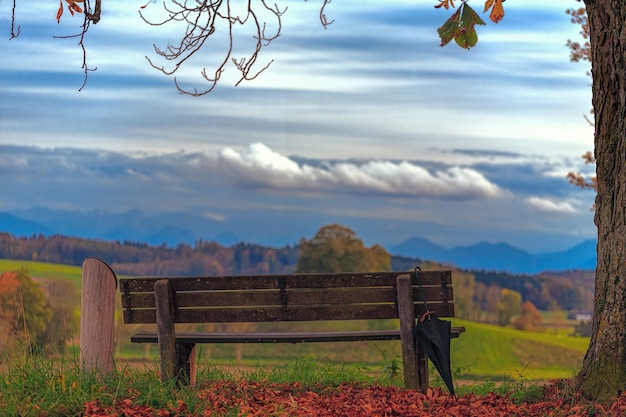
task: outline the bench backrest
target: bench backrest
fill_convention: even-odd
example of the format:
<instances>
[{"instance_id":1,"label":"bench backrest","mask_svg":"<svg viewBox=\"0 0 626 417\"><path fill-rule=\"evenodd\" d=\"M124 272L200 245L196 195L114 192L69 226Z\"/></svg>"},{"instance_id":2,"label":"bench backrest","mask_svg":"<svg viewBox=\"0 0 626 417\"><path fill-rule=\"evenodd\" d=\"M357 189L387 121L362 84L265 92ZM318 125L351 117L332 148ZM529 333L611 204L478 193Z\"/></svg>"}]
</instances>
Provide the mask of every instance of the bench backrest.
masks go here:
<instances>
[{"instance_id":1,"label":"bench backrest","mask_svg":"<svg viewBox=\"0 0 626 417\"><path fill-rule=\"evenodd\" d=\"M430 311L434 311L441 317L454 317L454 308L451 275L451 271L419 271L419 280L423 286L420 290L415 272L346 273L199 277L167 277L131 278L119 279L125 323L147 324L156 322L155 293L155 283L166 278L170 283L174 323L186 323L253 322L382 319L398 318L396 276L404 274L412 274L412 294L416 316L425 313L422 290Z\"/></svg>"}]
</instances>

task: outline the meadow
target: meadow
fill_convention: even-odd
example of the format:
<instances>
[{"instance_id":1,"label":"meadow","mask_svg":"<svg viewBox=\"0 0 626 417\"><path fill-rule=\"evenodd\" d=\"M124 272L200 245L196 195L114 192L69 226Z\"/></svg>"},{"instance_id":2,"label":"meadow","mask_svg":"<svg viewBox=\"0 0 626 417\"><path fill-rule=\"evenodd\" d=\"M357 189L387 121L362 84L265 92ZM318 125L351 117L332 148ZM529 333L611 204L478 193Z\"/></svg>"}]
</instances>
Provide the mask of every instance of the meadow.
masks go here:
<instances>
[{"instance_id":1,"label":"meadow","mask_svg":"<svg viewBox=\"0 0 626 417\"><path fill-rule=\"evenodd\" d=\"M575 376L590 339L569 336L573 322L567 320L564 313L544 312L547 327L541 332L529 332L456 319L452 320L454 326L465 326L466 331L460 338L451 340L452 366L456 380L499 381L518 379L539 380ZM235 361L235 345L199 345L201 363L251 370L260 366L269 368L304 358L313 358L322 363L361 366L374 376L397 368L401 365L399 342L356 342L344 343L253 345L244 346L240 363ZM69 280L80 289L81 277L80 267L29 261L0 260L0 272L25 267L38 282L59 279ZM130 344L127 340L121 340L117 350L119 363L142 364L152 364L157 352L156 346ZM340 322L300 324L299 330L335 330L345 328L345 324ZM284 323L276 324L260 324L262 330L276 330L278 325L289 331L291 324ZM370 322L363 324L363 328L382 327L394 327L397 323Z\"/></svg>"},{"instance_id":2,"label":"meadow","mask_svg":"<svg viewBox=\"0 0 626 417\"><path fill-rule=\"evenodd\" d=\"M253 371L238 371L220 366L203 366L199 368L199 383L193 387L178 387L160 382L155 367L135 368L119 364L111 375L81 371L76 358L53 359L15 354L0 357L0 415L27 417L108 416L146 417L239 416L371 416L386 415L419 416L463 415L500 416L521 415L536 417L549 415L568 416L612 416L621 410L626 410L626 395L609 404L592 403L580 397L563 380L545 384L534 383L526 380L506 381L497 384L491 381L458 384L455 398L436 386L425 393L398 388L388 374L373 379L361 366L337 364L321 364L311 359L303 358L270 368L259 366Z\"/></svg>"}]
</instances>

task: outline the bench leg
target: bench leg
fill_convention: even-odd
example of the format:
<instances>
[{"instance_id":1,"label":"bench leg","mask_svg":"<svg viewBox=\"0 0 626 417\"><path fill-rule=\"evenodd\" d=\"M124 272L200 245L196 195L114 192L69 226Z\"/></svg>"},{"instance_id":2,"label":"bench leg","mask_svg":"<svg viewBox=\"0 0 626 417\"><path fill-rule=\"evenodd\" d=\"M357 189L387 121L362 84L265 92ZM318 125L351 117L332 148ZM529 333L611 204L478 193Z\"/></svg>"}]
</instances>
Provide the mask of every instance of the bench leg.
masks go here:
<instances>
[{"instance_id":1,"label":"bench leg","mask_svg":"<svg viewBox=\"0 0 626 417\"><path fill-rule=\"evenodd\" d=\"M188 385L195 386L196 382L196 375L197 365L195 344L177 344L177 351L178 356L177 365L177 385Z\"/></svg>"},{"instance_id":2,"label":"bench leg","mask_svg":"<svg viewBox=\"0 0 626 417\"><path fill-rule=\"evenodd\" d=\"M160 367L161 381L165 383L175 378L178 374L177 363L177 349L175 337L174 312L173 297L169 280L165 279L156 282L154 288L156 319L160 360Z\"/></svg>"},{"instance_id":3,"label":"bench leg","mask_svg":"<svg viewBox=\"0 0 626 417\"><path fill-rule=\"evenodd\" d=\"M405 389L417 389L420 387L419 382L419 372L417 360L417 346L416 339L413 333L413 329L415 325L415 311L412 296L412 289L411 276L407 274L397 276L398 315L399 315L404 381Z\"/></svg>"},{"instance_id":4,"label":"bench leg","mask_svg":"<svg viewBox=\"0 0 626 417\"><path fill-rule=\"evenodd\" d=\"M419 344L416 339L417 353L417 362L418 380L419 388L422 393L426 393L429 386L429 378L428 359L426 353Z\"/></svg>"}]
</instances>

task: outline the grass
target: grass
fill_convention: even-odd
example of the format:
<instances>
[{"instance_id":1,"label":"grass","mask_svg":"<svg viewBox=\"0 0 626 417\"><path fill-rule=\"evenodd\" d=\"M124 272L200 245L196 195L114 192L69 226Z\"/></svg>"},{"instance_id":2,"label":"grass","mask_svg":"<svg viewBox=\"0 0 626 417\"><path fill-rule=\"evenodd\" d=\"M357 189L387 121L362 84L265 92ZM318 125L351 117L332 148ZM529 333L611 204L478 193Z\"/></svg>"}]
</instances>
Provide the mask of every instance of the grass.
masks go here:
<instances>
[{"instance_id":1,"label":"grass","mask_svg":"<svg viewBox=\"0 0 626 417\"><path fill-rule=\"evenodd\" d=\"M81 268L77 266L64 265L60 264L42 262L18 260L0 259L0 271L12 271L23 267L27 268L31 277L39 280L62 279L70 280L79 290L82 285L82 281Z\"/></svg>"},{"instance_id":2,"label":"grass","mask_svg":"<svg viewBox=\"0 0 626 417\"><path fill-rule=\"evenodd\" d=\"M527 379L547 379L568 377L575 373L581 363L589 342L589 338L581 338L545 333L526 332L508 328L497 327L471 322L459 320L453 320L454 325L461 325L466 327L466 332L457 340L452 341L451 346L453 366L468 371L460 372L459 376L477 379L505 379L522 371Z\"/></svg>"},{"instance_id":3,"label":"grass","mask_svg":"<svg viewBox=\"0 0 626 417\"><path fill-rule=\"evenodd\" d=\"M400 375L391 376L379 371L379 377L371 377L371 368L358 364L339 364L307 357L268 367L261 363L252 371L242 371L234 365L205 364L199 368L198 378L201 386L178 388L158 380L156 363L149 366L132 367L117 363L117 370L110 375L80 371L77 358L67 359L61 358L53 359L14 353L0 357L0 408L3 414L25 417L39 417L84 416L85 404L95 404L99 407L113 406L130 400L133 405L172 410L179 404L184 404L186 409L194 415L210 410L211 404L204 401L199 393L211 383L222 384L232 382L234 387L245 387L245 383L258 382L264 385L275 385L274 390L287 383L290 390L307 391L322 393L346 383L367 387L372 385L385 386L401 384ZM521 378L498 383L489 381L458 385L456 394L462 396L469 394L484 395L492 393L510 397L520 402L540 400L543 386L527 379ZM238 410L234 408L221 415L239 415Z\"/></svg>"},{"instance_id":4,"label":"grass","mask_svg":"<svg viewBox=\"0 0 626 417\"><path fill-rule=\"evenodd\" d=\"M13 353L0 357L0 407L4 415L28 417L82 416L86 402L95 402L101 406L109 406L130 398L133 403L157 408L170 408L181 401L191 409L205 408L193 387L178 388L159 382L156 364L135 368L118 363L117 369L112 375L103 375L97 372L83 372L78 365L78 359L54 359ZM198 381L256 381L273 384L300 383L303 389L317 389L321 386L331 387L346 383L358 383L388 385L390 381L387 377L375 379L369 376L368 369L362 366L330 363L307 357L269 368L260 364L254 371L242 371L233 365L225 367L207 363L199 369Z\"/></svg>"},{"instance_id":5,"label":"grass","mask_svg":"<svg viewBox=\"0 0 626 417\"><path fill-rule=\"evenodd\" d=\"M547 332L541 333L528 332L454 319L453 326L465 326L466 330L460 338L451 340L451 362L456 379L504 381L521 374L531 380L544 380L573 376L581 363L589 342L589 338L581 338ZM258 362L273 365L290 361L296 358L314 356L324 361L366 366L373 370L380 370L386 366L392 370L394 362L401 365L401 350L399 341L369 342L292 344L253 344L244 346L242 366L251 367ZM203 361L209 360L224 363L235 360L234 353L234 345L199 345ZM336 330L346 323L331 323L322 330ZM321 326L317 322L307 325ZM268 331L273 329L262 328L258 330ZM156 353L156 349L151 349L151 353ZM365 329L368 323L363 323Z\"/></svg>"}]
</instances>

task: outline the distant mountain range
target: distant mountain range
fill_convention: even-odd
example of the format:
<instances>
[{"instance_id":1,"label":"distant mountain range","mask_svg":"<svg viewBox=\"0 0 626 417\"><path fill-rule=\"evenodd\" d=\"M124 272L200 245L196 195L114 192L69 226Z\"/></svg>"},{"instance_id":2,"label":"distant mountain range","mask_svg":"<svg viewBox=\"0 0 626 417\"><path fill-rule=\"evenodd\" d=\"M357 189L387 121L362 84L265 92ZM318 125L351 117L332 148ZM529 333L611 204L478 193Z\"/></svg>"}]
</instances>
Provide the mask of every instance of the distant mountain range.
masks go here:
<instances>
[{"instance_id":1,"label":"distant mountain range","mask_svg":"<svg viewBox=\"0 0 626 417\"><path fill-rule=\"evenodd\" d=\"M39 207L35 207L25 210L16 211L12 213L0 212L0 230L19 236L30 236L34 234L50 235L55 234L85 238L119 241L141 242L157 246L163 244L174 247L181 243L192 244L199 239L217 242L224 246L230 246L241 241L236 235L221 229L222 225L214 219L187 213L170 213L151 216L139 210L132 210L121 213L113 213L101 211L91 211L87 212L55 210Z\"/></svg>"},{"instance_id":2,"label":"distant mountain range","mask_svg":"<svg viewBox=\"0 0 626 417\"><path fill-rule=\"evenodd\" d=\"M426 239L415 237L387 249L391 254L437 261L443 263L448 263L464 269L479 269L511 272L512 273L537 273L543 271L556 271L580 269L595 269L596 263L596 239L586 240L566 250L557 252L533 254L512 246L506 243L493 243L482 242L468 246L459 246L449 249L439 246Z\"/></svg>"},{"instance_id":3,"label":"distant mountain range","mask_svg":"<svg viewBox=\"0 0 626 417\"><path fill-rule=\"evenodd\" d=\"M40 234L48 236L54 234L103 240L140 242L152 245L162 245L175 246L181 243L193 244L196 240L214 241L226 247L242 241L237 235L224 229L224 225L212 218L185 213L172 213L150 216L138 210L134 210L122 213L110 213L98 211L84 212L53 210L42 208L32 208L11 213L0 212L0 232L6 232L16 236L30 236ZM426 239L413 237L401 243L385 248L393 255L429 260L451 264L464 269L490 270L532 274L544 271L559 271L579 269L595 269L596 261L596 240L592 239L584 241L564 251L547 253L532 254L505 243L492 243L482 242L468 246L458 246L450 249L439 246Z\"/></svg>"}]
</instances>

